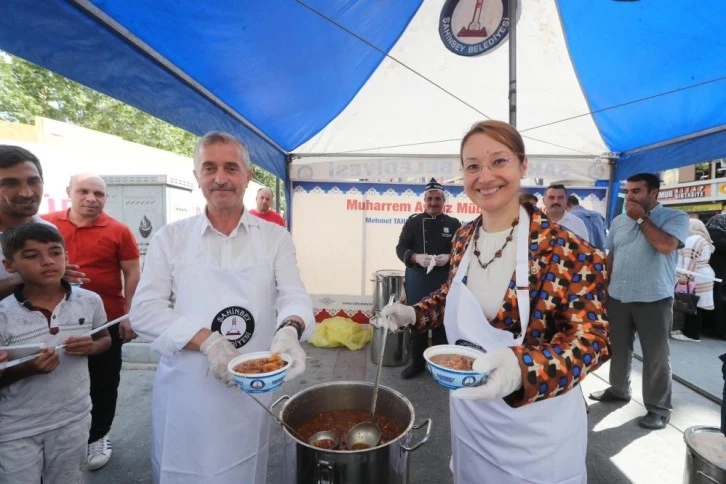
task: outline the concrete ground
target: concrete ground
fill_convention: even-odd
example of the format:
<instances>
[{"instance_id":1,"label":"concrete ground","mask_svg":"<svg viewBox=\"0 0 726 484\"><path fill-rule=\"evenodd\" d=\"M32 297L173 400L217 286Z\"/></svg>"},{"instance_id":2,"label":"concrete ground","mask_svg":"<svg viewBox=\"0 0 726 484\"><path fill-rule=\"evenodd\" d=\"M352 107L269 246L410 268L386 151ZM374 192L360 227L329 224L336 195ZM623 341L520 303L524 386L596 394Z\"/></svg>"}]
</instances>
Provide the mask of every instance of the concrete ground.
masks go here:
<instances>
[{"instance_id":1,"label":"concrete ground","mask_svg":"<svg viewBox=\"0 0 726 484\"><path fill-rule=\"evenodd\" d=\"M666 430L648 431L639 427L637 421L645 413L640 390L641 363L635 360L633 367L633 399L628 404L611 404L592 402L589 418L589 439L587 462L590 483L616 484L621 483L682 483L686 451L682 433L691 426L702 425L718 427L720 423L720 408L716 403L684 385L674 382L673 416ZM138 345L125 348L125 360L117 415L111 435L114 452L110 463L101 470L90 473L89 484L115 484L150 483L150 405L154 366L145 346ZM408 397L414 405L417 421L430 417L434 422L431 438L425 445L411 454L409 462L410 482L418 484L445 484L453 482L448 467L450 452L450 437L448 423L448 392L434 384L427 373L412 380L402 380L399 376L401 368L383 368L382 384L394 388ZM309 386L331 380L374 380L375 368L365 350L354 352L343 349L320 349L308 346L308 368L304 375L284 386L277 394L292 395ZM271 451L268 469L268 483L282 483L283 438L281 430L273 425ZM607 387L608 364L583 381L582 389L585 394ZM702 370L718 363L713 363L697 351L698 344L690 343L690 357L706 363L690 366Z\"/></svg>"}]
</instances>

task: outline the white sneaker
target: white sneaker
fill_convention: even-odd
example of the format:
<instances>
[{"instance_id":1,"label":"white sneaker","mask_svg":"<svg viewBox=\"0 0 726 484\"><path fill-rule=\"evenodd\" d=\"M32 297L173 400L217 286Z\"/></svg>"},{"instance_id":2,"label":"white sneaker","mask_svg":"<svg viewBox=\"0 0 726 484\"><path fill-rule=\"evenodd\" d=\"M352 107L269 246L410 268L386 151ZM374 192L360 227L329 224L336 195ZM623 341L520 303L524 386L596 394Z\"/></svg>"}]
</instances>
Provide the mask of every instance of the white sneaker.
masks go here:
<instances>
[{"instance_id":1,"label":"white sneaker","mask_svg":"<svg viewBox=\"0 0 726 484\"><path fill-rule=\"evenodd\" d=\"M671 331L670 334L672 336L677 335L681 335L682 333L682 331L680 330L673 330L675 331Z\"/></svg>"},{"instance_id":2,"label":"white sneaker","mask_svg":"<svg viewBox=\"0 0 726 484\"><path fill-rule=\"evenodd\" d=\"M112 452L111 443L107 436L106 436L88 445L87 466L88 470L96 470L106 465L110 460Z\"/></svg>"},{"instance_id":3,"label":"white sneaker","mask_svg":"<svg viewBox=\"0 0 726 484\"><path fill-rule=\"evenodd\" d=\"M679 332L678 334L671 333L671 337L674 339L682 341L699 343L702 341L699 339L694 339L686 336Z\"/></svg>"}]
</instances>

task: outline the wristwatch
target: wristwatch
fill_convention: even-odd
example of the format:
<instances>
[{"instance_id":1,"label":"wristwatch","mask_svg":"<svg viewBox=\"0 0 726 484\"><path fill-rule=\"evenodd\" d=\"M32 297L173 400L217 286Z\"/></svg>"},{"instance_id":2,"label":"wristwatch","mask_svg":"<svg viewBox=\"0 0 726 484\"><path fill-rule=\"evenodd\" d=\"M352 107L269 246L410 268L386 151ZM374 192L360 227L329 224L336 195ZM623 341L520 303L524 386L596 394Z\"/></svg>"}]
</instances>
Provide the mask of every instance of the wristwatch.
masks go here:
<instances>
[{"instance_id":1,"label":"wristwatch","mask_svg":"<svg viewBox=\"0 0 726 484\"><path fill-rule=\"evenodd\" d=\"M636 223L639 227L646 219L646 217L644 216L642 217L641 217L636 220Z\"/></svg>"},{"instance_id":2,"label":"wristwatch","mask_svg":"<svg viewBox=\"0 0 726 484\"><path fill-rule=\"evenodd\" d=\"M298 336L298 340L300 340L302 336L304 329L304 325L298 321L294 319L289 318L284 320L280 326L275 330L278 331L283 328L290 326L296 329Z\"/></svg>"}]
</instances>

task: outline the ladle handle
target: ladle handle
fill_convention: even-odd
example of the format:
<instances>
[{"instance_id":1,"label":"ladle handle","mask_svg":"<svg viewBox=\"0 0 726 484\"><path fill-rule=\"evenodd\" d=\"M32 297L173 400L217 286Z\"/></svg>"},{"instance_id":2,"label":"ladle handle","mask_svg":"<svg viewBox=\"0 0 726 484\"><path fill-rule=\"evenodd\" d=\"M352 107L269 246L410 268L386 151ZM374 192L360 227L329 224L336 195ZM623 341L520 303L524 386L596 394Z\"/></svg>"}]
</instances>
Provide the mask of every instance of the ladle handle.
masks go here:
<instances>
[{"instance_id":1,"label":"ladle handle","mask_svg":"<svg viewBox=\"0 0 726 484\"><path fill-rule=\"evenodd\" d=\"M266 406L260 401L251 394L246 392L242 392L247 395L259 405L268 415L279 425L285 428L296 438L303 442L305 442L295 430L279 418ZM281 398L272 405L278 404L282 399Z\"/></svg>"},{"instance_id":2,"label":"ladle handle","mask_svg":"<svg viewBox=\"0 0 726 484\"><path fill-rule=\"evenodd\" d=\"M387 323L383 323L382 328L381 349L380 351L373 394L371 406L371 422L373 422L377 403L378 392L382 370L384 356L386 344L387 332ZM391 305L395 299L395 295L391 295L388 304Z\"/></svg>"}]
</instances>

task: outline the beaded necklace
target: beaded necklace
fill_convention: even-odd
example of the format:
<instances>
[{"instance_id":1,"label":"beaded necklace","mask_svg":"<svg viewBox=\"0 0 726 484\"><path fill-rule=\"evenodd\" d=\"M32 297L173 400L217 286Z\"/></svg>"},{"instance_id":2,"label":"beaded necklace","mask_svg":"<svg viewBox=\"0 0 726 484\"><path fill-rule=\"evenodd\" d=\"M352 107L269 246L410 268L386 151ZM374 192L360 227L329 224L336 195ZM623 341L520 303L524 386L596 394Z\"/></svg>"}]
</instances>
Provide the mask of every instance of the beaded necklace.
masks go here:
<instances>
[{"instance_id":1,"label":"beaded necklace","mask_svg":"<svg viewBox=\"0 0 726 484\"><path fill-rule=\"evenodd\" d=\"M481 224L481 219L480 221L475 229L474 240L474 248L473 252L476 257L478 262L482 269L487 269L496 259L501 257L504 249L505 249L509 242L513 240L513 234L515 229L519 222L519 217L516 217L512 223L510 231L504 243L500 249L496 251L494 256L487 262L483 263L480 258L481 253L478 249L479 231Z\"/></svg>"}]
</instances>

